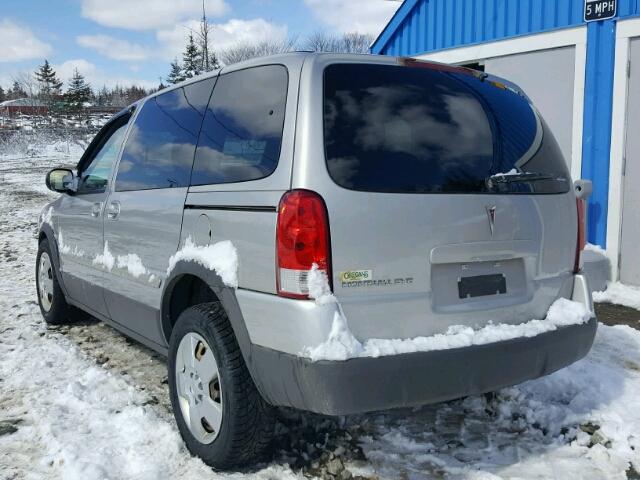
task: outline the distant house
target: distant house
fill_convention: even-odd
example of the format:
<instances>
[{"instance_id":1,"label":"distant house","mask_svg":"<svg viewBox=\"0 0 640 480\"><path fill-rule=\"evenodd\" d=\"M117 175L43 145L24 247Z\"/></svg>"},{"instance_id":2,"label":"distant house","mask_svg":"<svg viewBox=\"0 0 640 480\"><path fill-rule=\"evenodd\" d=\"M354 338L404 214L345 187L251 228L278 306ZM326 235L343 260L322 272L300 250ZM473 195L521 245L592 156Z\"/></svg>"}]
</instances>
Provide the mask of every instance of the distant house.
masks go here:
<instances>
[{"instance_id":1,"label":"distant house","mask_svg":"<svg viewBox=\"0 0 640 480\"><path fill-rule=\"evenodd\" d=\"M43 115L48 113L48 107L39 100L30 98L18 98L20 99L8 100L0 103L0 115L7 117L14 117L18 115Z\"/></svg>"}]
</instances>

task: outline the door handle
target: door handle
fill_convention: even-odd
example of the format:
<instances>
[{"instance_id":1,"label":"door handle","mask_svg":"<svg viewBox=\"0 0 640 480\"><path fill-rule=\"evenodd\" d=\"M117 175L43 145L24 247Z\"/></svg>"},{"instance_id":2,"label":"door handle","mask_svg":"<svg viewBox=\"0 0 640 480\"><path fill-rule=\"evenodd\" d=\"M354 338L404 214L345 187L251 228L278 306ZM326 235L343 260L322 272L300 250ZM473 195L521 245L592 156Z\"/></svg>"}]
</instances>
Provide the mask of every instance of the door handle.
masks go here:
<instances>
[{"instance_id":1,"label":"door handle","mask_svg":"<svg viewBox=\"0 0 640 480\"><path fill-rule=\"evenodd\" d=\"M107 218L114 220L119 216L121 208L120 207L120 202L116 201L113 201L108 205L107 210Z\"/></svg>"},{"instance_id":2,"label":"door handle","mask_svg":"<svg viewBox=\"0 0 640 480\"><path fill-rule=\"evenodd\" d=\"M91 215L92 217L96 217L100 216L102 210L103 204L102 202L98 202L93 204L91 210Z\"/></svg>"}]
</instances>

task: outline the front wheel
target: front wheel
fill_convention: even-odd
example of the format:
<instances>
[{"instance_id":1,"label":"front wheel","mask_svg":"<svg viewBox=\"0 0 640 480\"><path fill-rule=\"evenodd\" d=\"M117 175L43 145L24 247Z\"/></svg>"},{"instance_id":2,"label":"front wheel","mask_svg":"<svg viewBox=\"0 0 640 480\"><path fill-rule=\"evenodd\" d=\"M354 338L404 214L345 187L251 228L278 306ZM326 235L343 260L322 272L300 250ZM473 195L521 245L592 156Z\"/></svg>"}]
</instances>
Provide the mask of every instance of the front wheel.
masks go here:
<instances>
[{"instance_id":1,"label":"front wheel","mask_svg":"<svg viewBox=\"0 0 640 480\"><path fill-rule=\"evenodd\" d=\"M50 325L58 325L70 322L71 307L67 303L61 288L56 277L55 266L52 260L51 250L47 240L42 240L39 245L36 261L36 282L38 301L41 313L46 323Z\"/></svg>"},{"instance_id":2,"label":"front wheel","mask_svg":"<svg viewBox=\"0 0 640 480\"><path fill-rule=\"evenodd\" d=\"M219 302L203 304L188 308L180 315L171 335L168 360L170 396L175 417L181 434L190 452L200 457L207 464L218 469L225 469L252 464L261 458L273 435L274 419L271 407L264 402L251 379L227 316Z\"/></svg>"}]
</instances>

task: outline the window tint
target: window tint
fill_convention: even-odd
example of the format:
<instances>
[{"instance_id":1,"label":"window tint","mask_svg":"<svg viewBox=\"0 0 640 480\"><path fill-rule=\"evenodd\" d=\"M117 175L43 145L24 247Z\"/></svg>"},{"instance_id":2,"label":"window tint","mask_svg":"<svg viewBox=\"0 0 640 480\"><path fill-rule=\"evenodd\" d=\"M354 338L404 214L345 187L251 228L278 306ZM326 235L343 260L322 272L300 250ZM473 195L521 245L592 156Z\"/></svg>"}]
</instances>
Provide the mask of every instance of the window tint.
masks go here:
<instances>
[{"instance_id":1,"label":"window tint","mask_svg":"<svg viewBox=\"0 0 640 480\"><path fill-rule=\"evenodd\" d=\"M159 95L146 101L137 117L129 135L119 164L116 182L116 190L120 191L183 187L188 186L195 148L203 117L215 79L209 79Z\"/></svg>"},{"instance_id":2,"label":"window tint","mask_svg":"<svg viewBox=\"0 0 640 480\"><path fill-rule=\"evenodd\" d=\"M548 128L525 97L510 87L478 73L416 62L413 66L358 64L335 64L326 68L324 78L324 133L328 171L335 182L346 188L365 191L408 193L556 193L568 191L570 186L568 171L556 142ZM490 181L489 177L506 172L539 174L535 181Z\"/></svg>"},{"instance_id":3,"label":"window tint","mask_svg":"<svg viewBox=\"0 0 640 480\"><path fill-rule=\"evenodd\" d=\"M259 179L270 175L276 168L280 151L285 112L288 77L286 67L279 65L271 65L242 70L223 75L218 80L205 116L196 154L191 181L191 185L198 185L237 182Z\"/></svg>"},{"instance_id":4,"label":"window tint","mask_svg":"<svg viewBox=\"0 0 640 480\"><path fill-rule=\"evenodd\" d=\"M100 193L105 191L109 179L114 165L121 147L127 125L125 121L124 125L116 126L110 132L106 133L105 138L101 140L102 144L98 149L96 154L86 167L80 172L77 193L79 194Z\"/></svg>"}]
</instances>

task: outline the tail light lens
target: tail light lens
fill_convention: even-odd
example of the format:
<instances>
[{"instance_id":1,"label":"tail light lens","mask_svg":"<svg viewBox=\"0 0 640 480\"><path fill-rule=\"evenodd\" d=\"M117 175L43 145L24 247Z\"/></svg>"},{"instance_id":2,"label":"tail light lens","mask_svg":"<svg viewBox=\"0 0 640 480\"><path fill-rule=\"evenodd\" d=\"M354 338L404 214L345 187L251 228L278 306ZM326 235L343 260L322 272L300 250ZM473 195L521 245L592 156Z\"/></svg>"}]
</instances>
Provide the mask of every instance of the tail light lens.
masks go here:
<instances>
[{"instance_id":1,"label":"tail light lens","mask_svg":"<svg viewBox=\"0 0 640 480\"><path fill-rule=\"evenodd\" d=\"M291 298L308 299L309 293L307 277L314 264L318 264L318 269L326 273L327 278L331 279L330 264L330 239L327 210L324 202L321 196L314 192L305 190L293 190L285 194L280 201L278 209L278 215L276 233L276 269L277 291L280 296Z\"/></svg>"},{"instance_id":2,"label":"tail light lens","mask_svg":"<svg viewBox=\"0 0 640 480\"><path fill-rule=\"evenodd\" d=\"M577 218L578 222L576 251L575 256L574 269L574 273L579 273L582 267L581 260L581 255L586 243L585 209L585 201L582 199L576 199L577 207Z\"/></svg>"}]
</instances>

